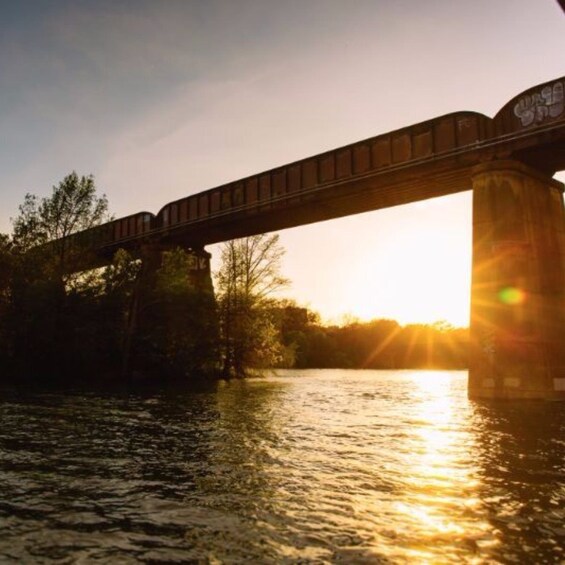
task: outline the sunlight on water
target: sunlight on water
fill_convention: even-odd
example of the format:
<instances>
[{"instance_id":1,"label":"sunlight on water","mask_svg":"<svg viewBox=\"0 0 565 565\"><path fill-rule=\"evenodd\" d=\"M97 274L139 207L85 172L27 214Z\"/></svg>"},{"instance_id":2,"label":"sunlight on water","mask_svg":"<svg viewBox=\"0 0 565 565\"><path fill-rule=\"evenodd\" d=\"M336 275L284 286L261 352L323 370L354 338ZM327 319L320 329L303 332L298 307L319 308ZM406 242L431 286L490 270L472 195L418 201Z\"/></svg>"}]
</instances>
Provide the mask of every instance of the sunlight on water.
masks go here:
<instances>
[{"instance_id":1,"label":"sunlight on water","mask_svg":"<svg viewBox=\"0 0 565 565\"><path fill-rule=\"evenodd\" d=\"M471 465L462 465L473 437L461 428L461 410L468 408L455 404L451 389L453 382L450 373L429 371L424 378L420 371L412 374L414 405L412 425L416 443L406 461L406 474L410 477L404 498L408 501L397 502L397 509L411 529L418 531L421 539L410 550L410 554L422 562L436 562L441 556L445 557L445 547L438 546L439 541L453 546L451 552L457 551L457 544L472 546L474 540L488 538L489 524L476 513L480 502L476 495L479 483Z\"/></svg>"},{"instance_id":2,"label":"sunlight on water","mask_svg":"<svg viewBox=\"0 0 565 565\"><path fill-rule=\"evenodd\" d=\"M195 390L148 391L143 394L5 390L0 405L0 562L121 562L388 563L491 563L496 562L559 563L563 556L565 508L564 405L531 403L491 405L469 402L466 397L466 372L419 371L281 371L266 378L217 384Z\"/></svg>"}]
</instances>

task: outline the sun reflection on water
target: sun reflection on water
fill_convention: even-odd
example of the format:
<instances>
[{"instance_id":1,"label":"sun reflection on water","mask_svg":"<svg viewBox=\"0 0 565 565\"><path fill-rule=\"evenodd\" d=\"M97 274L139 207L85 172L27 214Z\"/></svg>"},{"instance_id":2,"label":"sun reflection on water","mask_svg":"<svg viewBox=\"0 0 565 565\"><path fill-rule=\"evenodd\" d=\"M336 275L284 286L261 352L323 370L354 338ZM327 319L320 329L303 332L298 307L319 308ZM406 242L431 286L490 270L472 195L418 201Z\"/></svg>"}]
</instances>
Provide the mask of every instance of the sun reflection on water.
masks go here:
<instances>
[{"instance_id":1,"label":"sun reflection on water","mask_svg":"<svg viewBox=\"0 0 565 565\"><path fill-rule=\"evenodd\" d=\"M492 528L481 512L481 503L477 492L480 484L471 461L473 437L460 425L468 406L455 403L452 388L452 379L449 373L437 371L416 371L412 376L413 411L407 421L412 439L412 450L404 457L406 495L394 505L400 521L405 523L405 531L417 533L408 544L410 553L421 562L436 563L448 545L452 545L451 554L457 553L457 548L473 549L486 544L491 545L497 543L491 532Z\"/></svg>"}]
</instances>

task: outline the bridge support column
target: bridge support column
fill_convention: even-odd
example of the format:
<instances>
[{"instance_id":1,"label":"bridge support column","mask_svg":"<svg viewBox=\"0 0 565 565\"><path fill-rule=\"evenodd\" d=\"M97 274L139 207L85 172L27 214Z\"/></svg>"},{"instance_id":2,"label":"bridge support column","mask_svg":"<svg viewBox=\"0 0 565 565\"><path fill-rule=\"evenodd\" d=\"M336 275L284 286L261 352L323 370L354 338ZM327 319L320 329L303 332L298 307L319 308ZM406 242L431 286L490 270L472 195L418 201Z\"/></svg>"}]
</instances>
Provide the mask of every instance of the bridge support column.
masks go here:
<instances>
[{"instance_id":1,"label":"bridge support column","mask_svg":"<svg viewBox=\"0 0 565 565\"><path fill-rule=\"evenodd\" d=\"M203 249L192 249L190 252L191 262L190 267L189 276L195 287L202 291L208 291L213 293L213 287L210 262L212 255Z\"/></svg>"},{"instance_id":2,"label":"bridge support column","mask_svg":"<svg viewBox=\"0 0 565 565\"><path fill-rule=\"evenodd\" d=\"M185 248L185 254L175 255L175 246L164 244L150 244L142 247L140 251L142 267L131 305L125 334L122 371L124 376L136 375L173 376L194 376L211 370L218 366L217 351L217 315L210 266L211 255L202 248ZM167 251L174 254L167 257Z\"/></svg>"},{"instance_id":3,"label":"bridge support column","mask_svg":"<svg viewBox=\"0 0 565 565\"><path fill-rule=\"evenodd\" d=\"M185 250L188 256L188 264L187 279L197 290L213 291L210 263L211 254L206 251L202 248L191 248ZM141 247L141 254L144 272L143 274L149 283L149 286L153 286L156 272L162 266L163 252L171 251L175 248L169 245L155 244L149 244Z\"/></svg>"},{"instance_id":4,"label":"bridge support column","mask_svg":"<svg viewBox=\"0 0 565 565\"><path fill-rule=\"evenodd\" d=\"M565 399L565 216L562 184L516 161L495 161L479 165L473 172L473 257L471 307L471 341L468 394L470 398L515 399Z\"/></svg>"}]
</instances>

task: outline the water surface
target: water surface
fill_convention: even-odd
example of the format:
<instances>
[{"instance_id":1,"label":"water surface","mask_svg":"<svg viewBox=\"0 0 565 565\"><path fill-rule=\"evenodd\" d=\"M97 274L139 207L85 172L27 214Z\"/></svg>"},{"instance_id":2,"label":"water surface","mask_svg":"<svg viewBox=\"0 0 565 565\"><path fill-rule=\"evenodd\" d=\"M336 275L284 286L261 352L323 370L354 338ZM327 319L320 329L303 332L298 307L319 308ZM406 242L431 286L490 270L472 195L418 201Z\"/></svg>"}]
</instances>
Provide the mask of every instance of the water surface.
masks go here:
<instances>
[{"instance_id":1,"label":"water surface","mask_svg":"<svg viewBox=\"0 0 565 565\"><path fill-rule=\"evenodd\" d=\"M480 404L466 399L466 372L320 370L316 371L280 371L276 376L189 389L107 392L2 389L0 407L0 563L168 562L341 563L562 563L565 544L565 403Z\"/></svg>"}]
</instances>

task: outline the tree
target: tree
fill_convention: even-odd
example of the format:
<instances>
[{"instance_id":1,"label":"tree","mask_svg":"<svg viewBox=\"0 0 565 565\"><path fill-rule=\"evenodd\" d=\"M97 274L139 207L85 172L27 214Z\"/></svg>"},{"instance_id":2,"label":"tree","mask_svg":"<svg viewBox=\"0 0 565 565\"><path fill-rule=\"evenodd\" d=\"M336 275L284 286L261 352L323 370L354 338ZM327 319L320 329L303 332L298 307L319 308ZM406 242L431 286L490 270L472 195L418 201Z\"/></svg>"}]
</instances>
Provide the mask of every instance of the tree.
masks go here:
<instances>
[{"instance_id":1,"label":"tree","mask_svg":"<svg viewBox=\"0 0 565 565\"><path fill-rule=\"evenodd\" d=\"M0 234L0 360L4 366L11 353L11 336L9 319L10 317L10 285L12 278L13 261L12 244L11 239L6 234Z\"/></svg>"},{"instance_id":2,"label":"tree","mask_svg":"<svg viewBox=\"0 0 565 565\"><path fill-rule=\"evenodd\" d=\"M272 318L272 310L273 296L290 282L280 274L281 260L285 252L279 242L279 236L262 234L228 242L223 245L221 253L222 265L216 276L223 351L223 370L225 375L244 376L246 368L271 366L276 363L281 351L281 346L276 326Z\"/></svg>"},{"instance_id":3,"label":"tree","mask_svg":"<svg viewBox=\"0 0 565 565\"><path fill-rule=\"evenodd\" d=\"M11 278L13 263L12 241L8 235L4 234L0 234L0 296L4 296L8 289Z\"/></svg>"},{"instance_id":4,"label":"tree","mask_svg":"<svg viewBox=\"0 0 565 565\"><path fill-rule=\"evenodd\" d=\"M51 196L40 199L33 195L27 194L17 216L13 221L12 249L13 269L10 285L10 296L14 342L14 355L27 366L22 370L42 370L61 373L86 351L85 332L92 333L86 323L98 299L99 288L93 288L93 278L75 274L89 249L72 244L69 235L96 227L108 219L108 204L105 196L97 197L93 176L79 176L73 172L53 188Z\"/></svg>"},{"instance_id":5,"label":"tree","mask_svg":"<svg viewBox=\"0 0 565 565\"><path fill-rule=\"evenodd\" d=\"M108 202L104 194L97 198L93 175L79 177L74 171L62 180L58 185L53 187L51 196L40 199L36 196L28 193L19 209L19 214L13 221L13 242L15 250L22 255L26 254L31 250L41 250L44 269L51 270L50 274L63 280L79 265L85 250L71 244L69 236L75 233L91 229L110 219L108 212ZM33 260L37 261L37 254Z\"/></svg>"}]
</instances>

